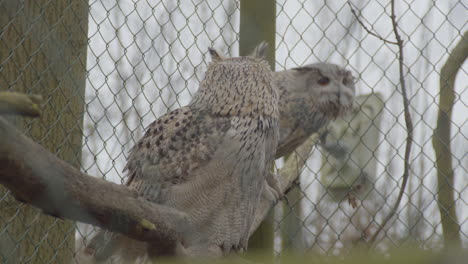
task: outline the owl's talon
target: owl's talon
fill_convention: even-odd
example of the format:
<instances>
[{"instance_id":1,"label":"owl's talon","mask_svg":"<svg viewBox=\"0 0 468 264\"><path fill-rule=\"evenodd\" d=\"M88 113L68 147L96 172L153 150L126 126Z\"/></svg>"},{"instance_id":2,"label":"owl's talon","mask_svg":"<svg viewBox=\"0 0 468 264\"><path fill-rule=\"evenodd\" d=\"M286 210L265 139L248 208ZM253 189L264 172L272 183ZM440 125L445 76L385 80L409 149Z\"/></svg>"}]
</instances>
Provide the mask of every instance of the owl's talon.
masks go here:
<instances>
[{"instance_id":1,"label":"owl's talon","mask_svg":"<svg viewBox=\"0 0 468 264\"><path fill-rule=\"evenodd\" d=\"M266 178L264 182L264 186L263 195L267 200L272 201L275 206L277 204L279 200L283 199L284 195L281 191L280 184L278 180L276 175L272 173L269 173Z\"/></svg>"}]
</instances>

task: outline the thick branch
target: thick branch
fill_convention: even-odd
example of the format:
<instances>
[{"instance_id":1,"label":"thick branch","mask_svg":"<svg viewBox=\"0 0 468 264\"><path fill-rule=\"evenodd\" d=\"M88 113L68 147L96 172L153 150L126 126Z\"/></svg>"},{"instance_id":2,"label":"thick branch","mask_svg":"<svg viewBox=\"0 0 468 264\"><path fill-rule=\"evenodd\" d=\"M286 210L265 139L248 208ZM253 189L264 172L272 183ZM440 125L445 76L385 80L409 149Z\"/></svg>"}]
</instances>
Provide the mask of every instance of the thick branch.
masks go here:
<instances>
[{"instance_id":1,"label":"thick branch","mask_svg":"<svg viewBox=\"0 0 468 264\"><path fill-rule=\"evenodd\" d=\"M176 245L178 238L188 227L185 214L171 208L146 201L138 198L135 193L126 187L84 174L58 158L33 141L26 137L0 117L0 183L10 189L17 199L41 209L48 214L95 225L114 232L118 232L137 240L150 242L154 245L160 243Z\"/></svg>"},{"instance_id":2,"label":"thick branch","mask_svg":"<svg viewBox=\"0 0 468 264\"><path fill-rule=\"evenodd\" d=\"M40 110L39 105L42 100L41 96L35 95L28 95L19 93L9 92L0 92L0 114L23 115L23 116L38 117L40 114Z\"/></svg>"},{"instance_id":3,"label":"thick branch","mask_svg":"<svg viewBox=\"0 0 468 264\"><path fill-rule=\"evenodd\" d=\"M440 79L439 107L437 123L432 140L433 145L435 152L437 169L438 191L438 200L444 239L444 240L460 247L461 243L459 234L460 230L455 209L454 190L453 191L454 177L454 172L452 166L452 153L450 144L451 134L451 119L455 96L454 86L457 73L468 56L468 31L467 31L450 54L446 62L441 70Z\"/></svg>"}]
</instances>

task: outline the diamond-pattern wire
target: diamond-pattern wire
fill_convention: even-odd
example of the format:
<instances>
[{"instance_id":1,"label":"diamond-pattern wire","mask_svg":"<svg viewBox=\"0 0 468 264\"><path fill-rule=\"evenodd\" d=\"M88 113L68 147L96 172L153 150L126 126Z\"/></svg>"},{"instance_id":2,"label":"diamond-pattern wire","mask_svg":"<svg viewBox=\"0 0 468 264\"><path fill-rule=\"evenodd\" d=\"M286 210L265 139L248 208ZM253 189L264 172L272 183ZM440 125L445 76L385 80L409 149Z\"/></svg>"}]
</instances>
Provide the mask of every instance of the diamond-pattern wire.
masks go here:
<instances>
[{"instance_id":1,"label":"diamond-pattern wire","mask_svg":"<svg viewBox=\"0 0 468 264\"><path fill-rule=\"evenodd\" d=\"M238 43L239 5L238 1L131 1L102 1L90 0L89 7L88 51L82 167L86 173L121 183L126 180L122 171L128 152L150 122L167 111L187 104L195 91L209 59L206 55L207 47L213 46L230 55L237 55ZM338 202L329 197L332 186L325 185L320 171L323 167L322 158L328 156L320 147L314 149L301 175L300 198L289 205L289 210L278 206L276 212L277 228L275 246L277 254L294 247L282 242L282 236L292 239L298 234L284 234L278 228L286 223L286 217L292 217L299 228L303 241L302 250L332 254L348 250L373 233L393 205L401 183L405 128L398 80L396 48L366 33L357 23L345 1L278 0L277 4L276 69L280 70L318 61L328 61L343 65L352 70L357 78L358 94L381 93L385 104L382 111L382 122L374 126L379 131L378 150L364 141L360 142L372 152L372 160L377 168L371 175L374 182L373 188L355 210L345 201ZM441 247L442 242L440 218L438 214L435 161L431 140L436 117L440 71L448 53L468 28L467 16L468 8L464 1L405 1L397 1L398 22L405 41L407 79L411 113L414 119L415 139L411 162L410 182L399 210L379 241L380 249L397 247L417 241L425 248ZM465 113L468 108L467 70L466 63L459 73L456 91L458 98L454 110L452 143L455 174L455 193L460 235L464 246L468 246L468 183L463 175L468 175L468 163L466 151L468 124ZM360 18L372 31L392 41L393 35L389 20L389 1L351 0L360 13ZM79 224L75 237L80 241L87 237L92 228ZM354 166L364 165L351 157L348 162ZM11 24L17 14L11 14L7 25ZM55 109L58 116L67 109ZM0 230L0 236L7 236L4 230ZM42 260L47 264L53 260Z\"/></svg>"}]
</instances>

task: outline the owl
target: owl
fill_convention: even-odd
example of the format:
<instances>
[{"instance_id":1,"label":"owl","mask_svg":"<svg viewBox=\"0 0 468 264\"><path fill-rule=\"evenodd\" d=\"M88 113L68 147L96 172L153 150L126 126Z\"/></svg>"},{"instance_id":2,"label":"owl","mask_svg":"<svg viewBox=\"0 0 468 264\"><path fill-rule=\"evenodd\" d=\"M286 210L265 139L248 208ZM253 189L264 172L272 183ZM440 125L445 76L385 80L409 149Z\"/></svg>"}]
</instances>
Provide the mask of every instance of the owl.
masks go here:
<instances>
[{"instance_id":1,"label":"owl","mask_svg":"<svg viewBox=\"0 0 468 264\"><path fill-rule=\"evenodd\" d=\"M251 56L228 58L222 56L216 51L210 48L209 52L212 58L198 91L189 105L170 112L153 122L147 129L144 135L131 150L125 170L128 175L126 185L144 199L175 208L186 213L190 224L190 230L181 240L180 254L191 256L223 256L232 251L243 251L247 248L250 228L265 184L265 178L273 163L279 136L278 119L278 90L267 62L259 56ZM130 240L118 234L106 234L102 230L87 247L95 250L96 259L103 259ZM108 236L107 242L102 238Z\"/></svg>"},{"instance_id":2,"label":"owl","mask_svg":"<svg viewBox=\"0 0 468 264\"><path fill-rule=\"evenodd\" d=\"M280 93L279 107L280 117L280 138L279 143L275 157L278 158L289 154L306 140L309 136L328 124L339 116L342 116L352 109L355 92L355 81L351 72L340 66L330 63L315 63L304 66L274 73L274 77Z\"/></svg>"}]
</instances>

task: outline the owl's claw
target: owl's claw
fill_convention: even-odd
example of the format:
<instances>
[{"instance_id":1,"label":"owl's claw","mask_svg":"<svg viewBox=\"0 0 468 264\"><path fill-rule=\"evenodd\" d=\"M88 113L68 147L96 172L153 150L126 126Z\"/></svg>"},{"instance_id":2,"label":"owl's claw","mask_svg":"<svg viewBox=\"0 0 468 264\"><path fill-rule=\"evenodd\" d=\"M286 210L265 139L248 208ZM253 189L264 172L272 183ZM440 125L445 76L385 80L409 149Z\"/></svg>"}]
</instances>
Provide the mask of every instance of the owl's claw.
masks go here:
<instances>
[{"instance_id":1,"label":"owl's claw","mask_svg":"<svg viewBox=\"0 0 468 264\"><path fill-rule=\"evenodd\" d=\"M281 191L280 184L278 180L276 175L270 172L267 176L264 182L263 195L267 200L272 201L275 205L277 204L279 200L283 199L283 197L285 197Z\"/></svg>"}]
</instances>

